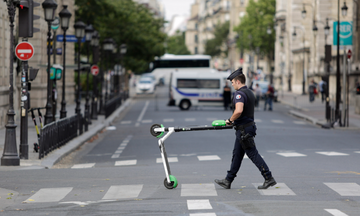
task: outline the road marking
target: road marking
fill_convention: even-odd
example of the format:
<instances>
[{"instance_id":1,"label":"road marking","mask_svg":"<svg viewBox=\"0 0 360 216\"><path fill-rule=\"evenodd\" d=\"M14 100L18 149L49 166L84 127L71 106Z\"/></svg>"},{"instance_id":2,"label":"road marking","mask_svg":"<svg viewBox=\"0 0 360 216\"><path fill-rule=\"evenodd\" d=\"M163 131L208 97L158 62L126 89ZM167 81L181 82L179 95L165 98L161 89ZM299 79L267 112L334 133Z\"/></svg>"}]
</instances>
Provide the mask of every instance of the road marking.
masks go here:
<instances>
[{"instance_id":1,"label":"road marking","mask_svg":"<svg viewBox=\"0 0 360 216\"><path fill-rule=\"evenodd\" d=\"M172 162L178 162L178 158L176 157L168 157L168 161L169 163ZM162 158L157 158L156 161L156 163L162 163Z\"/></svg>"},{"instance_id":2,"label":"road marking","mask_svg":"<svg viewBox=\"0 0 360 216\"><path fill-rule=\"evenodd\" d=\"M137 120L137 122L135 126L136 127L138 127L140 125L140 121L141 122L144 115L149 104L149 101L146 101L145 105L139 116Z\"/></svg>"},{"instance_id":3,"label":"road marking","mask_svg":"<svg viewBox=\"0 0 360 216\"><path fill-rule=\"evenodd\" d=\"M334 216L348 216L348 215L344 213L337 209L323 209L328 212Z\"/></svg>"},{"instance_id":4,"label":"road marking","mask_svg":"<svg viewBox=\"0 0 360 216\"><path fill-rule=\"evenodd\" d=\"M350 154L348 154L337 152L317 152L315 153L320 154L328 156L346 156Z\"/></svg>"},{"instance_id":5,"label":"road marking","mask_svg":"<svg viewBox=\"0 0 360 216\"><path fill-rule=\"evenodd\" d=\"M106 130L116 130L116 127L114 126L110 126L106 127Z\"/></svg>"},{"instance_id":6,"label":"road marking","mask_svg":"<svg viewBox=\"0 0 360 216\"><path fill-rule=\"evenodd\" d=\"M152 123L153 120L149 119L150 120L142 120L142 123Z\"/></svg>"},{"instance_id":7,"label":"road marking","mask_svg":"<svg viewBox=\"0 0 360 216\"><path fill-rule=\"evenodd\" d=\"M307 122L299 121L293 121L294 124L303 125L307 124L305 123Z\"/></svg>"},{"instance_id":8,"label":"road marking","mask_svg":"<svg viewBox=\"0 0 360 216\"><path fill-rule=\"evenodd\" d=\"M174 122L174 119L163 119L163 122Z\"/></svg>"},{"instance_id":9,"label":"road marking","mask_svg":"<svg viewBox=\"0 0 360 216\"><path fill-rule=\"evenodd\" d=\"M302 157L307 156L307 155L294 152L286 152L282 153L276 153L276 154L286 157Z\"/></svg>"},{"instance_id":10,"label":"road marking","mask_svg":"<svg viewBox=\"0 0 360 216\"><path fill-rule=\"evenodd\" d=\"M121 150L118 150L114 153L116 154L120 154L124 151Z\"/></svg>"},{"instance_id":11,"label":"road marking","mask_svg":"<svg viewBox=\"0 0 360 216\"><path fill-rule=\"evenodd\" d=\"M186 123L187 122L192 122L197 120L194 118L185 118Z\"/></svg>"},{"instance_id":12,"label":"road marking","mask_svg":"<svg viewBox=\"0 0 360 216\"><path fill-rule=\"evenodd\" d=\"M125 160L123 161L117 161L115 162L115 166L124 166L131 165L135 165L137 164L137 160Z\"/></svg>"},{"instance_id":13,"label":"road marking","mask_svg":"<svg viewBox=\"0 0 360 216\"><path fill-rule=\"evenodd\" d=\"M258 191L261 195L297 195L284 183L277 183L276 185L265 190L257 189L258 186L263 185L263 183L253 183L253 184Z\"/></svg>"},{"instance_id":14,"label":"road marking","mask_svg":"<svg viewBox=\"0 0 360 216\"><path fill-rule=\"evenodd\" d=\"M67 194L71 192L73 188L71 187L64 187L60 188L45 188L41 189L32 196L25 201L23 202L30 203L49 202L58 202L64 198Z\"/></svg>"},{"instance_id":15,"label":"road marking","mask_svg":"<svg viewBox=\"0 0 360 216\"><path fill-rule=\"evenodd\" d=\"M342 196L360 196L360 185L359 185L355 183L323 183L326 185L336 192Z\"/></svg>"},{"instance_id":16,"label":"road marking","mask_svg":"<svg viewBox=\"0 0 360 216\"><path fill-rule=\"evenodd\" d=\"M244 158L245 159L249 159L249 158L245 153ZM261 154L260 156L263 158L264 158Z\"/></svg>"},{"instance_id":17,"label":"road marking","mask_svg":"<svg viewBox=\"0 0 360 216\"><path fill-rule=\"evenodd\" d=\"M109 200L130 198L134 198L138 197L143 187L143 185L121 185L119 186L111 186L105 195L102 199L105 200Z\"/></svg>"},{"instance_id":18,"label":"road marking","mask_svg":"<svg viewBox=\"0 0 360 216\"><path fill-rule=\"evenodd\" d=\"M131 124L133 122L131 121L121 121L120 124Z\"/></svg>"},{"instance_id":19,"label":"road marking","mask_svg":"<svg viewBox=\"0 0 360 216\"><path fill-rule=\"evenodd\" d=\"M122 142L118 148L112 156L111 158L119 158L121 153L122 153L125 148L132 138L132 135L128 135Z\"/></svg>"},{"instance_id":20,"label":"road marking","mask_svg":"<svg viewBox=\"0 0 360 216\"><path fill-rule=\"evenodd\" d=\"M209 209L213 209L208 199L206 200L187 200L187 204L188 210L198 210Z\"/></svg>"},{"instance_id":21,"label":"road marking","mask_svg":"<svg viewBox=\"0 0 360 216\"><path fill-rule=\"evenodd\" d=\"M111 158L119 158L120 154L113 154Z\"/></svg>"},{"instance_id":22,"label":"road marking","mask_svg":"<svg viewBox=\"0 0 360 216\"><path fill-rule=\"evenodd\" d=\"M188 216L216 216L216 214L214 213L193 213Z\"/></svg>"},{"instance_id":23,"label":"road marking","mask_svg":"<svg viewBox=\"0 0 360 216\"><path fill-rule=\"evenodd\" d=\"M285 123L281 120L270 120L274 123L281 124Z\"/></svg>"},{"instance_id":24,"label":"road marking","mask_svg":"<svg viewBox=\"0 0 360 216\"><path fill-rule=\"evenodd\" d=\"M356 151L353 153L360 153L360 151Z\"/></svg>"},{"instance_id":25,"label":"road marking","mask_svg":"<svg viewBox=\"0 0 360 216\"><path fill-rule=\"evenodd\" d=\"M84 164L77 164L71 167L71 169L78 169L87 168L91 168L96 164L94 163L86 163Z\"/></svg>"},{"instance_id":26,"label":"road marking","mask_svg":"<svg viewBox=\"0 0 360 216\"><path fill-rule=\"evenodd\" d=\"M197 156L199 161L204 161L217 160L221 160L221 158L219 156L215 155L209 155L207 156Z\"/></svg>"},{"instance_id":27,"label":"road marking","mask_svg":"<svg viewBox=\"0 0 360 216\"><path fill-rule=\"evenodd\" d=\"M215 185L211 183L207 183L209 184L182 184L181 187L181 196L217 196L217 191L216 193Z\"/></svg>"}]
</instances>

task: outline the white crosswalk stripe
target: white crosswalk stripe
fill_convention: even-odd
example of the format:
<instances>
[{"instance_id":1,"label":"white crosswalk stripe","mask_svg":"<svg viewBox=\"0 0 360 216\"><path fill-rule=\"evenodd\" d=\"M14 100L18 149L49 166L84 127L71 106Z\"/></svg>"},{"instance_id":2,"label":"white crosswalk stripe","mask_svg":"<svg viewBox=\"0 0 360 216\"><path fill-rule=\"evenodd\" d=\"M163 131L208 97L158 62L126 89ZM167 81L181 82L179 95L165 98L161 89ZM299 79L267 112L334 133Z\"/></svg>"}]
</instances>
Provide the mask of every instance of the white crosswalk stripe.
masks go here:
<instances>
[{"instance_id":1,"label":"white crosswalk stripe","mask_svg":"<svg viewBox=\"0 0 360 216\"><path fill-rule=\"evenodd\" d=\"M79 169L86 168L90 168L94 167L95 163L87 163L83 164L75 164L75 165L70 168L72 169Z\"/></svg>"},{"instance_id":2,"label":"white crosswalk stripe","mask_svg":"<svg viewBox=\"0 0 360 216\"><path fill-rule=\"evenodd\" d=\"M188 216L216 216L216 214L214 213L193 213Z\"/></svg>"},{"instance_id":3,"label":"white crosswalk stripe","mask_svg":"<svg viewBox=\"0 0 360 216\"><path fill-rule=\"evenodd\" d=\"M333 190L342 196L360 196L360 185L359 185L356 183L323 183Z\"/></svg>"},{"instance_id":4,"label":"white crosswalk stripe","mask_svg":"<svg viewBox=\"0 0 360 216\"><path fill-rule=\"evenodd\" d=\"M182 184L181 187L181 196L217 196L217 191L216 193L215 185L211 183L207 183L209 184Z\"/></svg>"},{"instance_id":5,"label":"white crosswalk stripe","mask_svg":"<svg viewBox=\"0 0 360 216\"><path fill-rule=\"evenodd\" d=\"M60 188L45 188L41 189L32 196L25 201L24 202L28 203L32 203L51 202L58 202L64 198L65 196L71 192L73 188L71 187L62 187Z\"/></svg>"},{"instance_id":6,"label":"white crosswalk stripe","mask_svg":"<svg viewBox=\"0 0 360 216\"><path fill-rule=\"evenodd\" d=\"M213 209L208 199L204 200L187 200L187 206L189 210L200 210L209 209Z\"/></svg>"},{"instance_id":7,"label":"white crosswalk stripe","mask_svg":"<svg viewBox=\"0 0 360 216\"><path fill-rule=\"evenodd\" d=\"M199 161L204 161L217 160L221 160L221 158L219 156L215 155L208 155L206 156L197 156Z\"/></svg>"},{"instance_id":8,"label":"white crosswalk stripe","mask_svg":"<svg viewBox=\"0 0 360 216\"><path fill-rule=\"evenodd\" d=\"M307 155L295 152L280 152L276 153L276 154L286 157L303 157L307 156Z\"/></svg>"},{"instance_id":9,"label":"white crosswalk stripe","mask_svg":"<svg viewBox=\"0 0 360 216\"><path fill-rule=\"evenodd\" d=\"M360 151L354 151L354 153L359 153L360 155Z\"/></svg>"},{"instance_id":10,"label":"white crosswalk stripe","mask_svg":"<svg viewBox=\"0 0 360 216\"><path fill-rule=\"evenodd\" d=\"M121 154L132 138L132 135L128 135L122 142L118 148L115 152L111 157L112 159L117 158L119 158Z\"/></svg>"},{"instance_id":11,"label":"white crosswalk stripe","mask_svg":"<svg viewBox=\"0 0 360 216\"><path fill-rule=\"evenodd\" d=\"M334 216L348 216L348 215L344 213L337 209L323 209L328 212Z\"/></svg>"},{"instance_id":12,"label":"white crosswalk stripe","mask_svg":"<svg viewBox=\"0 0 360 216\"><path fill-rule=\"evenodd\" d=\"M186 123L187 122L192 122L197 120L194 118L185 118Z\"/></svg>"},{"instance_id":13,"label":"white crosswalk stripe","mask_svg":"<svg viewBox=\"0 0 360 216\"><path fill-rule=\"evenodd\" d=\"M168 157L168 162L170 163L174 162L178 162L178 157ZM156 163L162 163L162 158L157 158L156 161Z\"/></svg>"},{"instance_id":14,"label":"white crosswalk stripe","mask_svg":"<svg viewBox=\"0 0 360 216\"><path fill-rule=\"evenodd\" d=\"M143 187L143 185L121 185L117 186L111 186L107 192L102 199L105 200L113 200L120 199L133 198L137 198L139 195Z\"/></svg>"},{"instance_id":15,"label":"white crosswalk stripe","mask_svg":"<svg viewBox=\"0 0 360 216\"><path fill-rule=\"evenodd\" d=\"M328 156L346 156L350 154L348 154L337 152L317 152L315 153L320 154Z\"/></svg>"},{"instance_id":16,"label":"white crosswalk stripe","mask_svg":"<svg viewBox=\"0 0 360 216\"><path fill-rule=\"evenodd\" d=\"M133 122L131 121L121 121L120 124L131 124Z\"/></svg>"},{"instance_id":17,"label":"white crosswalk stripe","mask_svg":"<svg viewBox=\"0 0 360 216\"><path fill-rule=\"evenodd\" d=\"M258 188L258 192L262 195L277 195L275 196L282 195L297 195L284 183L277 183L276 185L265 190L259 190ZM259 185L262 185L262 183L253 183L256 189Z\"/></svg>"},{"instance_id":18,"label":"white crosswalk stripe","mask_svg":"<svg viewBox=\"0 0 360 216\"><path fill-rule=\"evenodd\" d=\"M174 122L174 119L163 119L163 122Z\"/></svg>"},{"instance_id":19,"label":"white crosswalk stripe","mask_svg":"<svg viewBox=\"0 0 360 216\"><path fill-rule=\"evenodd\" d=\"M115 166L122 166L135 165L137 164L137 160L125 160L121 161L117 161L115 162Z\"/></svg>"}]
</instances>

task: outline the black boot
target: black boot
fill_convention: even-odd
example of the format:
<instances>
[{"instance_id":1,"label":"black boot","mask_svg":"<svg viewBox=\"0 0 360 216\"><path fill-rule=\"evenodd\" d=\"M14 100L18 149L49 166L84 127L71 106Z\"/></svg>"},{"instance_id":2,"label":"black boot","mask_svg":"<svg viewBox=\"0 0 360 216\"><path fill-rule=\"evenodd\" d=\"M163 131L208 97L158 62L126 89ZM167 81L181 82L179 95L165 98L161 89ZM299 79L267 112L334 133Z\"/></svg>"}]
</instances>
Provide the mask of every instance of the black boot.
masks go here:
<instances>
[{"instance_id":1,"label":"black boot","mask_svg":"<svg viewBox=\"0 0 360 216\"><path fill-rule=\"evenodd\" d=\"M272 177L269 179L265 180L265 181L262 186L258 186L258 189L266 189L270 187L271 186L273 186L277 184L277 183L273 177Z\"/></svg>"},{"instance_id":2,"label":"black boot","mask_svg":"<svg viewBox=\"0 0 360 216\"><path fill-rule=\"evenodd\" d=\"M228 181L226 178L221 180L215 179L215 183L216 183L221 186L225 188L226 189L230 189L231 187L231 183L232 182Z\"/></svg>"}]
</instances>

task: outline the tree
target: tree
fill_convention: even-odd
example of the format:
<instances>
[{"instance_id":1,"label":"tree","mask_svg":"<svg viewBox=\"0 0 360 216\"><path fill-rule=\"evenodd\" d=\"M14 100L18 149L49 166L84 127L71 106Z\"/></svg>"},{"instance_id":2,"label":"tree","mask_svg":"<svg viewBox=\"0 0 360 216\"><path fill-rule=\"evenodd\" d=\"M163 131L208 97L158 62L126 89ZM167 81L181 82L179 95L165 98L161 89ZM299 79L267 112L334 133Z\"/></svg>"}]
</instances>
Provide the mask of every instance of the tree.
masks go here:
<instances>
[{"instance_id":1,"label":"tree","mask_svg":"<svg viewBox=\"0 0 360 216\"><path fill-rule=\"evenodd\" d=\"M118 48L122 43L127 44L127 52L123 60L125 67L135 72L142 72L146 70L149 62L153 60L155 56L160 56L164 54L165 50L163 45L167 35L161 31L165 20L159 18L155 18L148 8L131 0L105 0L101 1L95 0L76 0L76 4L79 8L76 12L76 18L92 24L99 33L101 42L106 38L110 37L114 39ZM112 58L113 62L116 58Z\"/></svg>"},{"instance_id":2,"label":"tree","mask_svg":"<svg viewBox=\"0 0 360 216\"><path fill-rule=\"evenodd\" d=\"M229 48L227 43L227 39L229 32L229 28L230 24L228 20L227 22L226 22L222 24L217 24L214 29L214 38L206 41L205 48L205 53L213 57L214 56L219 56L224 53L227 58ZM223 48L225 42L226 49L224 50Z\"/></svg>"},{"instance_id":3,"label":"tree","mask_svg":"<svg viewBox=\"0 0 360 216\"><path fill-rule=\"evenodd\" d=\"M178 30L175 35L168 37L167 42L167 53L178 55L189 55L190 53L185 44L185 32L181 32Z\"/></svg>"},{"instance_id":4,"label":"tree","mask_svg":"<svg viewBox=\"0 0 360 216\"><path fill-rule=\"evenodd\" d=\"M238 48L252 51L259 47L259 52L268 57L269 61L273 58L274 52L275 36L275 32L271 30L271 34L267 34L267 29L275 25L273 19L275 12L276 0L259 0L255 3L254 0L250 0L248 5L246 9L246 15L242 18L240 24L234 28L234 31L238 32L239 36L237 43Z\"/></svg>"}]
</instances>

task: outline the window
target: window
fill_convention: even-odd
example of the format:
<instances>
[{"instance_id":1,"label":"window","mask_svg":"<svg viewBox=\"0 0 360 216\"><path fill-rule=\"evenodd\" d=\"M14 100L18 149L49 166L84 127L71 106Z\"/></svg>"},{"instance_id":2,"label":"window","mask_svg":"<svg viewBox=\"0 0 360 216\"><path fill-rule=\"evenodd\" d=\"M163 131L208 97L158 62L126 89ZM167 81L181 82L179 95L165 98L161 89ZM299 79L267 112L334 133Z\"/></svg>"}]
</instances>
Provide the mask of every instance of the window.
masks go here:
<instances>
[{"instance_id":1,"label":"window","mask_svg":"<svg viewBox=\"0 0 360 216\"><path fill-rule=\"evenodd\" d=\"M177 87L180 88L198 88L197 81L196 79L177 79Z\"/></svg>"},{"instance_id":2,"label":"window","mask_svg":"<svg viewBox=\"0 0 360 216\"><path fill-rule=\"evenodd\" d=\"M195 35L194 37L195 43L198 43L198 35Z\"/></svg>"},{"instance_id":3,"label":"window","mask_svg":"<svg viewBox=\"0 0 360 216\"><path fill-rule=\"evenodd\" d=\"M219 89L220 87L220 80L218 79L200 79L198 80L199 86L199 88L214 89Z\"/></svg>"},{"instance_id":4,"label":"window","mask_svg":"<svg viewBox=\"0 0 360 216\"><path fill-rule=\"evenodd\" d=\"M199 29L198 28L198 24L196 22L195 24L195 30Z\"/></svg>"},{"instance_id":5,"label":"window","mask_svg":"<svg viewBox=\"0 0 360 216\"><path fill-rule=\"evenodd\" d=\"M194 54L198 54L198 47L195 47L194 52Z\"/></svg>"}]
</instances>

